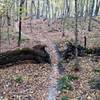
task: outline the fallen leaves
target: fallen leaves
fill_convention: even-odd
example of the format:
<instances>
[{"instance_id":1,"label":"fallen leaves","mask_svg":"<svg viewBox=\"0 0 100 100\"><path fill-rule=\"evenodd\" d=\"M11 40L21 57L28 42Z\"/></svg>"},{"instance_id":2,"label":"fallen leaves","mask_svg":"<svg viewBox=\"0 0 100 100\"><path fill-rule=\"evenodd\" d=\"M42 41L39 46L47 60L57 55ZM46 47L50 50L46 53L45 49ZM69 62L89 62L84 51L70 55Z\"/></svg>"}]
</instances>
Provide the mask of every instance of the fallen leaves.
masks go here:
<instances>
[{"instance_id":1,"label":"fallen leaves","mask_svg":"<svg viewBox=\"0 0 100 100\"><path fill-rule=\"evenodd\" d=\"M24 99L26 95L27 96L32 95L32 99L33 98L37 100L41 100L42 96L45 95L46 95L44 98L48 97L47 96L47 89L48 89L49 82L48 78L51 70L50 66L46 64L23 64L19 65L13 66L3 70L0 70L0 95L2 95L4 99L5 100L7 100L6 96L8 96L8 100L10 99L11 100L12 98L17 99L17 96L22 96ZM22 76L23 80L23 82L19 83L17 83L14 79L17 75ZM17 73L16 71L17 69ZM36 99L37 98L39 99Z\"/></svg>"}]
</instances>

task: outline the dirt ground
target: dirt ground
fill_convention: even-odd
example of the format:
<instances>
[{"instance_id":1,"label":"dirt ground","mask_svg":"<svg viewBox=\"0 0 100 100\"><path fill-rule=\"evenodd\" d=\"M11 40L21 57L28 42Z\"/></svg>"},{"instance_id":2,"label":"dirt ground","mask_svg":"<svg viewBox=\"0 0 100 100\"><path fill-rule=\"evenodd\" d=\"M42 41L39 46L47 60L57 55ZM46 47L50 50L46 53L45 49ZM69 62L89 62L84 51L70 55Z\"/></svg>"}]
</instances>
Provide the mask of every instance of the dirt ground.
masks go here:
<instances>
[{"instance_id":1,"label":"dirt ground","mask_svg":"<svg viewBox=\"0 0 100 100\"><path fill-rule=\"evenodd\" d=\"M46 64L46 65L37 64L39 65L32 64L28 63L30 64L25 64L13 66L6 69L0 69L0 80L0 96L1 100L4 98L4 100L16 100L20 98L25 98L22 100L31 100L28 98L34 98L34 100L47 100L49 82L50 81L49 78L51 72L52 74L52 69L50 65ZM53 22L49 28L48 23L47 21L39 20L35 20L31 21L32 25L32 31L30 28L30 22L26 20L22 22L22 39L21 48L24 47L30 47L30 48L37 44L46 44L47 46L46 50L49 52L52 60L53 65L56 61L55 60L55 51L53 47L52 49L52 43L59 42L63 40L65 41L70 40L74 40L74 21L72 20L67 20L66 26L65 29L65 37L62 38L62 25L59 23L60 21L54 23ZM65 91L62 93L58 93L58 99L56 100L60 100L61 95L65 95L69 97L70 99L71 100L77 100L76 98L80 96L84 97L83 98L82 100L100 100L98 99L94 99L96 95L99 99L100 91L94 91L90 89L87 83L94 75L97 75L92 71L94 66L98 67L100 64L99 62L94 64L95 63L91 62L90 58L81 58L80 61L80 66L82 70L78 73L75 73L71 71L71 66L73 66L73 61L68 64L69 63L66 63L65 70L65 74L69 74L68 73L80 76L78 80L72 83L74 88L74 90L72 91ZM99 40L100 27L96 22L92 21L92 29L94 29L90 32L87 31L88 23L88 21L84 22L84 23L79 21L78 29L79 31L79 42L83 44L84 39L84 35L86 35L87 39L87 46L91 47L98 46L100 38ZM15 30L17 29L15 29L13 30L12 28L13 32L10 32L9 37L10 35L10 45L7 37L7 33L5 31L2 35L1 46L1 52L2 52L15 49L19 47L17 47L17 42L18 34ZM17 83L16 83L15 79L17 76L21 76L23 80L23 82L19 84Z\"/></svg>"}]
</instances>

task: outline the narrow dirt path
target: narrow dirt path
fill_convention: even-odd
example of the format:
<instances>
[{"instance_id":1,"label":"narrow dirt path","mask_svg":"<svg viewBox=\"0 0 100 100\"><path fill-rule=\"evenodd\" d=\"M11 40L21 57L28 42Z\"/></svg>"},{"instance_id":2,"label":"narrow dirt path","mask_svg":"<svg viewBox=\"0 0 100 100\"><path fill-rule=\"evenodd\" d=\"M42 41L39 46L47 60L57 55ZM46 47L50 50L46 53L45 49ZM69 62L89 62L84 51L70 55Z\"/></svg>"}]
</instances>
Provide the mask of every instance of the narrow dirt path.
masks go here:
<instances>
[{"instance_id":1,"label":"narrow dirt path","mask_svg":"<svg viewBox=\"0 0 100 100\"><path fill-rule=\"evenodd\" d=\"M53 58L52 61L52 71L50 77L51 80L50 81L51 83L48 89L48 100L56 100L57 92L57 82L60 74L59 71L60 73L59 68L59 64L62 58L58 50L58 48L54 42L51 44L52 51L51 54ZM55 61L53 61L54 58Z\"/></svg>"},{"instance_id":2,"label":"narrow dirt path","mask_svg":"<svg viewBox=\"0 0 100 100\"><path fill-rule=\"evenodd\" d=\"M26 31L21 30L24 31L22 33L22 35L27 37L27 38L31 40L29 41L33 41L35 37L35 40L39 40L42 44L46 44L48 47L47 46L47 51L48 51L51 57L51 64L52 70L50 75L49 76L49 81L50 83L48 89L48 100L56 100L57 92L57 81L59 77L59 71L58 66L60 59L60 55L57 50L56 46L54 42L54 40L56 38L52 37L54 35L51 35L56 33L50 33L42 32L39 30L33 30L33 34L31 33L27 33L29 32L23 33L24 32ZM57 37L60 37L61 34L59 33L58 32ZM48 30L43 30L46 31ZM54 38L53 40L52 38L53 38Z\"/></svg>"},{"instance_id":3,"label":"narrow dirt path","mask_svg":"<svg viewBox=\"0 0 100 100\"><path fill-rule=\"evenodd\" d=\"M52 46L50 48L52 49L50 55L51 53L51 56L52 60L51 58L52 66L52 71L49 77L50 79L50 86L48 88L48 100L56 100L57 92L57 80L59 77L58 63L59 60L58 57L59 59L55 46L53 42L50 46Z\"/></svg>"}]
</instances>

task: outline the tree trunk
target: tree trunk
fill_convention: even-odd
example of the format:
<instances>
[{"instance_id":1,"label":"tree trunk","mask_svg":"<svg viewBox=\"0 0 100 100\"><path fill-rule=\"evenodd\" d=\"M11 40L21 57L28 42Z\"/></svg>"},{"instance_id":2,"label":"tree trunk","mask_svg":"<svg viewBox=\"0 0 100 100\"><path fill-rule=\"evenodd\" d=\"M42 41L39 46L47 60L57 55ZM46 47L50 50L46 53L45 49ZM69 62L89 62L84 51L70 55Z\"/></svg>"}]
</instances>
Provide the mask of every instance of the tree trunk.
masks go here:
<instances>
[{"instance_id":1,"label":"tree trunk","mask_svg":"<svg viewBox=\"0 0 100 100\"><path fill-rule=\"evenodd\" d=\"M38 0L38 4L36 5L38 5L37 10L37 16L36 16L38 20L40 17L40 1Z\"/></svg>"},{"instance_id":2,"label":"tree trunk","mask_svg":"<svg viewBox=\"0 0 100 100\"><path fill-rule=\"evenodd\" d=\"M26 13L26 18L27 16L28 11L27 8L27 0L26 0L25 5L26 11L25 15Z\"/></svg>"},{"instance_id":3,"label":"tree trunk","mask_svg":"<svg viewBox=\"0 0 100 100\"><path fill-rule=\"evenodd\" d=\"M7 16L6 14L7 20L7 30L8 40L9 46L10 44L10 38L9 31L9 27L11 23L10 22L10 16L8 14L9 12L7 8Z\"/></svg>"},{"instance_id":4,"label":"tree trunk","mask_svg":"<svg viewBox=\"0 0 100 100\"><path fill-rule=\"evenodd\" d=\"M77 6L77 0L75 0L75 71L79 71L79 67L78 56L78 47L77 49L78 43L78 13L77 9L78 11Z\"/></svg>"},{"instance_id":5,"label":"tree trunk","mask_svg":"<svg viewBox=\"0 0 100 100\"><path fill-rule=\"evenodd\" d=\"M95 12L95 16L97 16L99 12L100 2L100 0L98 3L98 0L97 0L96 4L97 2Z\"/></svg>"},{"instance_id":6,"label":"tree trunk","mask_svg":"<svg viewBox=\"0 0 100 100\"><path fill-rule=\"evenodd\" d=\"M86 19L88 15L88 5L89 1L87 0L85 13L85 22L86 20Z\"/></svg>"},{"instance_id":7,"label":"tree trunk","mask_svg":"<svg viewBox=\"0 0 100 100\"><path fill-rule=\"evenodd\" d=\"M2 16L0 16L0 53L1 51L1 34L2 30L1 32L2 24Z\"/></svg>"},{"instance_id":8,"label":"tree trunk","mask_svg":"<svg viewBox=\"0 0 100 100\"><path fill-rule=\"evenodd\" d=\"M21 28L22 24L22 8L25 0L21 0L20 3L20 7L19 20L19 32L18 43L18 47L20 47L21 39L21 32L22 26Z\"/></svg>"},{"instance_id":9,"label":"tree trunk","mask_svg":"<svg viewBox=\"0 0 100 100\"><path fill-rule=\"evenodd\" d=\"M89 16L89 20L88 31L91 31L91 24L93 11L95 0L93 0L90 12Z\"/></svg>"}]
</instances>

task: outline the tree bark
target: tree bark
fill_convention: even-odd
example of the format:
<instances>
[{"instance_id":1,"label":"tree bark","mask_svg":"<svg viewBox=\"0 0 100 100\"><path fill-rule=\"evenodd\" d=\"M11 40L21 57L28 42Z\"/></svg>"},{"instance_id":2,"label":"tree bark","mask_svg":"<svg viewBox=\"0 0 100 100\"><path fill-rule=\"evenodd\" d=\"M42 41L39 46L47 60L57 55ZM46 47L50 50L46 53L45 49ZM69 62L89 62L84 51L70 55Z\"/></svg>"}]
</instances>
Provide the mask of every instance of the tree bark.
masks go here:
<instances>
[{"instance_id":1,"label":"tree bark","mask_svg":"<svg viewBox=\"0 0 100 100\"><path fill-rule=\"evenodd\" d=\"M79 67L78 56L78 47L77 49L78 45L78 13L77 9L78 11L77 6L77 0L75 0L75 71L79 71Z\"/></svg>"},{"instance_id":2,"label":"tree bark","mask_svg":"<svg viewBox=\"0 0 100 100\"><path fill-rule=\"evenodd\" d=\"M0 53L0 68L2 68L7 65L8 66L18 63L25 61L28 61L26 60L31 61L32 61L32 62L37 64L38 63L52 63L50 61L50 57L48 53L46 52L45 47L47 46L43 45L37 45L32 48L33 49L27 48L17 49L12 51L8 51L3 53Z\"/></svg>"},{"instance_id":3,"label":"tree bark","mask_svg":"<svg viewBox=\"0 0 100 100\"><path fill-rule=\"evenodd\" d=\"M89 17L89 22L88 27L88 31L91 31L91 24L93 11L95 0L93 0L90 12Z\"/></svg>"},{"instance_id":4,"label":"tree bark","mask_svg":"<svg viewBox=\"0 0 100 100\"><path fill-rule=\"evenodd\" d=\"M22 26L21 28L22 24L22 8L25 0L21 0L20 3L20 7L19 20L19 32L18 43L18 47L20 47L21 41L21 32Z\"/></svg>"},{"instance_id":5,"label":"tree bark","mask_svg":"<svg viewBox=\"0 0 100 100\"><path fill-rule=\"evenodd\" d=\"M0 53L1 51L1 34L2 30L1 32L2 24L2 15L0 18Z\"/></svg>"}]
</instances>

